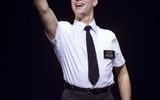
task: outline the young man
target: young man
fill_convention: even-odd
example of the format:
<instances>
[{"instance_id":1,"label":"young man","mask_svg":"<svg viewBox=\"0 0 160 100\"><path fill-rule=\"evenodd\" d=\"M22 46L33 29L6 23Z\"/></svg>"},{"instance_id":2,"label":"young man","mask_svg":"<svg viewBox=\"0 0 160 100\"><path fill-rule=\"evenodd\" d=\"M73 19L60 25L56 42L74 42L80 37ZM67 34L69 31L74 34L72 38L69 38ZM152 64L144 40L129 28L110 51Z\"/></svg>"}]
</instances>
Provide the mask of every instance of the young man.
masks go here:
<instances>
[{"instance_id":1,"label":"young man","mask_svg":"<svg viewBox=\"0 0 160 100\"><path fill-rule=\"evenodd\" d=\"M34 3L37 8L46 32L47 36L51 42L54 46L54 50L61 65L63 72L64 79L66 82L65 87L66 87L62 95L61 99L64 100L115 100L110 90L111 85L114 84L113 74L112 70L114 69L118 80L118 84L120 92L121 98L123 100L131 100L131 89L129 77L128 73L123 56L120 49L119 44L116 37L114 33L106 29L103 29L97 26L94 17L94 8L97 4L99 0L71 0L71 4L73 11L75 15L75 19L73 24L68 23L70 22L62 21L58 22L56 17L51 9L50 9L46 0L34 0Z\"/></svg>"}]
</instances>

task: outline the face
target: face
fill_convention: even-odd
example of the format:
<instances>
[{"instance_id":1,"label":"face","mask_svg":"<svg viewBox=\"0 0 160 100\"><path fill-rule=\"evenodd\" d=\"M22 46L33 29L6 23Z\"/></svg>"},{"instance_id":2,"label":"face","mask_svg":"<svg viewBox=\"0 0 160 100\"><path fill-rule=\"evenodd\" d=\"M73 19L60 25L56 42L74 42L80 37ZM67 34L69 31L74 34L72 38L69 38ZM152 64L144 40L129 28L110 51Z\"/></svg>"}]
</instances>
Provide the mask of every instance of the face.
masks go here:
<instances>
[{"instance_id":1,"label":"face","mask_svg":"<svg viewBox=\"0 0 160 100\"><path fill-rule=\"evenodd\" d=\"M73 12L74 12L76 17L82 17L87 16L91 14L92 14L93 10L93 9L97 4L98 0L71 0L71 4Z\"/></svg>"}]
</instances>

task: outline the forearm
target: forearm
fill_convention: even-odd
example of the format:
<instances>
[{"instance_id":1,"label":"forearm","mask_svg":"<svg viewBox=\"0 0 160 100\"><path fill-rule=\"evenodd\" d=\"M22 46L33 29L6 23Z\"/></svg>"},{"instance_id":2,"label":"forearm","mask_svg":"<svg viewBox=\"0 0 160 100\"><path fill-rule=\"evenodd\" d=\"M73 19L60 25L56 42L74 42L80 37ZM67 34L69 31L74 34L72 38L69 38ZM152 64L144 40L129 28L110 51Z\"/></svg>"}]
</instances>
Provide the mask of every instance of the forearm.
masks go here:
<instances>
[{"instance_id":1,"label":"forearm","mask_svg":"<svg viewBox=\"0 0 160 100\"><path fill-rule=\"evenodd\" d=\"M58 25L58 22L56 17L54 13L49 6L47 2L47 0L34 0L34 3L39 13L41 20L46 31L50 39L53 39L55 37L56 29Z\"/></svg>"},{"instance_id":2,"label":"forearm","mask_svg":"<svg viewBox=\"0 0 160 100\"><path fill-rule=\"evenodd\" d=\"M118 79L118 84L121 97L121 100L131 100L131 86L129 77L128 73L124 73L124 74L119 76Z\"/></svg>"}]
</instances>

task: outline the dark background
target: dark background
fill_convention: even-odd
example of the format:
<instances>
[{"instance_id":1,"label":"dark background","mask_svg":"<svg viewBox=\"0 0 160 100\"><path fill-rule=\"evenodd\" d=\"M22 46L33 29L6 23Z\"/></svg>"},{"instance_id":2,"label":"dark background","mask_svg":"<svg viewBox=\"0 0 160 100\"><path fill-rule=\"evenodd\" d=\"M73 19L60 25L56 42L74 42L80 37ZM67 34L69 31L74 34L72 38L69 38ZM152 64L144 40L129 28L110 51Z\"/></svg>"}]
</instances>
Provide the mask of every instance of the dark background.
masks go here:
<instances>
[{"instance_id":1,"label":"dark background","mask_svg":"<svg viewBox=\"0 0 160 100\"><path fill-rule=\"evenodd\" d=\"M16 0L12 1L7 1L6 4L1 4L4 9L1 13L7 20L2 20L5 24L0 23L5 27L5 31L1 34L3 43L2 47L8 48L2 51L2 56L5 60L4 62L2 59L1 81L5 84L1 85L4 89L1 94L1 97L6 97L0 100L59 100L61 94L63 90L63 81L61 69L57 60L53 52L52 46L44 34L44 30L36 9L33 4L32 0ZM124 56L126 60L126 62L130 76L132 85L132 100L156 100L160 98L159 93L159 51L159 19L160 17L159 12L159 7L158 2L149 0L99 0L99 4L95 10L95 17L97 24L101 27L109 29L113 31L116 35L118 39ZM48 0L51 8L53 9L59 20L67 20L72 23L74 18L70 5L70 0ZM113 89L113 93L116 99L119 100L119 96L116 83Z\"/></svg>"}]
</instances>

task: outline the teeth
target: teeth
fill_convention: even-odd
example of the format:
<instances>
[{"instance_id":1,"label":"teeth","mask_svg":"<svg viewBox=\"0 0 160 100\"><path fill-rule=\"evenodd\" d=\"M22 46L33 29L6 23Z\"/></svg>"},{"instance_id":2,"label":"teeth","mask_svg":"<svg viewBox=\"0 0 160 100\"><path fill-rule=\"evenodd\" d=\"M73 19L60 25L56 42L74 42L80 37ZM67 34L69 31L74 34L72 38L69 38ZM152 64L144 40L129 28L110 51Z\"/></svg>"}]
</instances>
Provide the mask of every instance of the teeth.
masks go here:
<instances>
[{"instance_id":1,"label":"teeth","mask_svg":"<svg viewBox=\"0 0 160 100\"><path fill-rule=\"evenodd\" d=\"M83 6L79 4L78 4L75 6Z\"/></svg>"},{"instance_id":2,"label":"teeth","mask_svg":"<svg viewBox=\"0 0 160 100\"><path fill-rule=\"evenodd\" d=\"M77 7L82 6L83 6L83 4L75 4L75 6L79 6Z\"/></svg>"}]
</instances>

